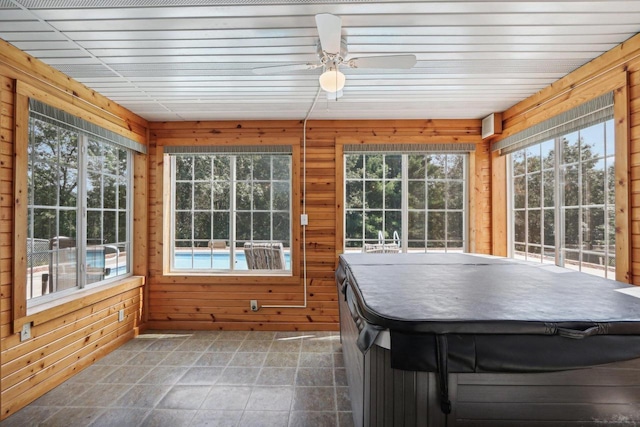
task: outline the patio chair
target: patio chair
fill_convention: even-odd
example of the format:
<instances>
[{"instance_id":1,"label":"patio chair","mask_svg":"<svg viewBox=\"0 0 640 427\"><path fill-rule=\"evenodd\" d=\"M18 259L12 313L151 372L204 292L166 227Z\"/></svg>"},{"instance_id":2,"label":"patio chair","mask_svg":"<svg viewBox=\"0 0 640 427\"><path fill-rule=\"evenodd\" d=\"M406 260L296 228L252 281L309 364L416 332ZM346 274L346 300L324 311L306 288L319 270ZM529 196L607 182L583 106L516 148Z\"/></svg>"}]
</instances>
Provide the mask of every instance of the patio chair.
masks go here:
<instances>
[{"instance_id":1,"label":"patio chair","mask_svg":"<svg viewBox=\"0 0 640 427\"><path fill-rule=\"evenodd\" d=\"M246 242L244 245L244 251L248 269L252 270L256 269L271 270L281 270L285 268L285 258L282 243L258 242Z\"/></svg>"}]
</instances>

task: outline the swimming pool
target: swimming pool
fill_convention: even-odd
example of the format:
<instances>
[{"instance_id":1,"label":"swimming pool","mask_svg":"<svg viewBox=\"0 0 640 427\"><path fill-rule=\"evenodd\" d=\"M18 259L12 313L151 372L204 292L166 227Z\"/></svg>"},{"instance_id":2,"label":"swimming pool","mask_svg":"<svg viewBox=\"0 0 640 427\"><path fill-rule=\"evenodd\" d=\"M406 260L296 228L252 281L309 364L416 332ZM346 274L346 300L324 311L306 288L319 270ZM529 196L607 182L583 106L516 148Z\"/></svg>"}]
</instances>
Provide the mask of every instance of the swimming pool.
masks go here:
<instances>
[{"instance_id":1,"label":"swimming pool","mask_svg":"<svg viewBox=\"0 0 640 427\"><path fill-rule=\"evenodd\" d=\"M230 254L227 252L218 253L214 252L193 253L189 252L176 252L174 255L174 261L173 268L177 270L184 269L191 269L206 270L213 269L226 270L230 269ZM248 270L245 256L243 252L236 252L235 257L235 265L234 270ZM290 270L290 253L284 253L285 259L286 269Z\"/></svg>"}]
</instances>

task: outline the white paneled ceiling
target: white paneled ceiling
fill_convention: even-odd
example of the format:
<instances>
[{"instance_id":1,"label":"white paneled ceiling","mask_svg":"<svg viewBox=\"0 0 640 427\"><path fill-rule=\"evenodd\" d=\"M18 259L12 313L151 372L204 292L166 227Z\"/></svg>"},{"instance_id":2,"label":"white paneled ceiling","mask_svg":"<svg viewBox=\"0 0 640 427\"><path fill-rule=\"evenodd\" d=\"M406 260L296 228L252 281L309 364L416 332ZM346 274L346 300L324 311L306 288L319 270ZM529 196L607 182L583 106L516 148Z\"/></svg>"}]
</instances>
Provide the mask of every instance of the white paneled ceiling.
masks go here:
<instances>
[{"instance_id":1,"label":"white paneled ceiling","mask_svg":"<svg viewBox=\"0 0 640 427\"><path fill-rule=\"evenodd\" d=\"M255 75L253 68L318 62L316 47L318 39L315 14L330 13L342 17L342 35L348 44L349 58L379 55L416 54L418 64L410 70L341 68L347 79L342 98L330 100L322 93L311 117L316 119L481 118L493 112L502 111L619 44L640 31L640 0L496 1L386 1L192 0L0 0L0 37L151 121L267 119L303 119L315 99L321 68L268 75Z\"/></svg>"}]
</instances>

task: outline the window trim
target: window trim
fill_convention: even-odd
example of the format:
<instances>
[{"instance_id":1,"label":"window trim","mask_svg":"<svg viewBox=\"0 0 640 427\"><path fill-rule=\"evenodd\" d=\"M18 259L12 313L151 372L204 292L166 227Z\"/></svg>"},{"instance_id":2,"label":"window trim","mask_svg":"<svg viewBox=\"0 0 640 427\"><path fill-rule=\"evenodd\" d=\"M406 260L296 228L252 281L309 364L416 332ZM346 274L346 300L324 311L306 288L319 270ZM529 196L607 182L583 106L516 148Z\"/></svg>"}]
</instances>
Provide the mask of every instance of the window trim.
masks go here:
<instances>
[{"instance_id":1,"label":"window trim","mask_svg":"<svg viewBox=\"0 0 640 427\"><path fill-rule=\"evenodd\" d=\"M230 275L228 276L245 275L257 276L265 275L292 276L292 270L291 261L289 269L275 270L237 270L232 268L226 269L201 269L191 268L179 269L175 267L175 260L176 242L174 222L175 222L176 208L174 202L176 195L176 189L174 184L178 181L174 175L178 172L174 169L176 164L175 155L169 155L165 164L171 164L170 189L170 225L169 229L170 235L170 251L174 256L170 257L169 272L175 274ZM229 184L231 199L229 209L230 219L232 230L229 239L229 252L232 265L237 251L235 244L241 239L236 239L235 231L237 208L235 194L237 184L244 180L238 180L236 173L236 166L237 156L258 154L258 149L254 152L246 152L242 151L234 152L211 153L201 152L189 153L194 155L220 154L231 157ZM292 169L289 178L289 209L287 213L290 215L289 230L289 255L291 260L293 217L291 217L293 198ZM290 162L290 168L293 169L293 154L289 151L264 152L259 154L287 156ZM284 180L275 180L275 182L284 182ZM269 213L276 212L269 209ZM191 215L195 212L192 208Z\"/></svg>"},{"instance_id":2,"label":"window trim","mask_svg":"<svg viewBox=\"0 0 640 427\"><path fill-rule=\"evenodd\" d=\"M401 160L402 170L401 178L393 180L401 183L401 191L403 195L408 195L410 182L423 182L426 189L429 182L449 182L450 178L434 179L426 176L420 179L412 179L408 177L409 157L413 155L423 156L438 155L463 155L463 174L462 178L463 194L462 207L458 209L452 209L451 212L462 212L462 247L449 247L448 243L453 240L446 239L438 242L445 244L442 248L432 249L439 252L461 251L468 252L469 228L469 188L468 190L470 152L443 150L439 144L432 147L421 147L421 150L387 150L388 147L382 147L378 150L353 150L345 151L343 155L343 167L347 167L344 161L347 155L368 155L399 156ZM411 212L424 212L427 223L429 212L449 212L449 209L429 209L426 203L423 209L409 208L409 197L403 197L400 209L390 209L390 211L399 211L402 219L402 226L400 232L401 237L399 242L400 250L404 253L409 252L422 253L417 248L411 249L410 243L419 241L409 239L409 217ZM352 181L365 183L369 181L378 181L377 179L371 179L364 176L360 179L348 179L345 175L343 184L344 190L344 196L346 196L346 186L348 181ZM343 239L343 246L348 247L344 243L351 241L361 241L363 245L369 240L364 236L360 239L347 239L346 230ZM424 253L430 252L428 245L428 227L425 226ZM354 209L346 209L346 200L343 199L345 215L341 218L346 229L346 213ZM372 209L383 212L383 222L387 208ZM364 208L354 210L365 213L371 209ZM389 182L384 175L379 181L384 183ZM445 220L445 237L448 224ZM392 236L389 240L396 241ZM460 181L459 178L451 181Z\"/></svg>"},{"instance_id":3,"label":"window trim","mask_svg":"<svg viewBox=\"0 0 640 427\"><path fill-rule=\"evenodd\" d=\"M404 144L408 147L419 145L430 147L444 147L454 145L458 143L467 143L475 147L482 142L479 134L476 138L472 137L468 140L460 140L460 138L451 138L451 142L447 142L440 137L433 140L423 137L407 137L389 136L360 138L354 137L336 137L335 142L335 176L336 184L335 195L336 229L335 238L336 258L335 265L337 269L338 256L344 253L344 242L345 228L344 219L345 215L344 202L345 193L344 186L339 184L345 182L344 171L344 162L345 146L351 145L368 146L374 146L391 145L399 147ZM475 151L467 151L467 180L466 184L467 194L465 217L465 252L474 252L476 247L476 219L474 215L477 213L477 200L475 192L477 175L476 170L476 163L477 159Z\"/></svg>"},{"instance_id":4,"label":"window trim","mask_svg":"<svg viewBox=\"0 0 640 427\"><path fill-rule=\"evenodd\" d=\"M125 120L112 115L111 120L105 118L103 110L88 103L77 106L78 98L63 92L52 94L17 79L15 93L14 118L14 136L13 193L14 197L13 214L13 243L14 255L12 259L12 311L13 333L19 332L25 323L39 324L55 319L73 312L85 305L108 298L114 288L131 289L144 285L144 269L140 269L140 257L144 257L143 253L134 249L146 240L138 231L136 223L133 219L130 227L131 245L131 275L99 285L78 290L75 292L30 308L27 303L26 281L27 255L27 237L28 181L27 177L29 133L29 100L33 99L48 104L65 112L121 135L146 147L146 137L135 133L127 128ZM131 195L138 184L146 182L145 176L135 176L146 161L146 154L132 153L131 172L133 176ZM135 211L146 218L145 206L135 196L130 206L132 219Z\"/></svg>"},{"instance_id":5,"label":"window trim","mask_svg":"<svg viewBox=\"0 0 640 427\"><path fill-rule=\"evenodd\" d=\"M156 225L163 230L157 236L156 244L163 249L157 258L156 270L163 272L157 278L157 284L176 284L176 277L180 277L180 282L187 284L243 284L247 283L259 285L299 285L301 278L301 235L300 216L301 194L300 179L301 165L300 148L301 142L299 137L266 138L258 137L242 137L238 138L218 137L191 140L183 145L199 147L222 146L254 146L258 145L281 146L289 146L291 150L291 247L290 261L291 270L284 273L278 272L260 271L253 273L212 274L208 272L201 273L191 272L174 272L170 270L171 245L170 226L171 221L170 184L170 168L165 166L168 160L165 151L170 152L175 145L175 140L158 139L155 156L157 166L156 179L158 194L162 195L162 205L156 212Z\"/></svg>"},{"instance_id":6,"label":"window trim","mask_svg":"<svg viewBox=\"0 0 640 427\"><path fill-rule=\"evenodd\" d=\"M527 250L528 246L540 247L540 262L574 270L575 268L566 267L566 261L563 255L567 252L579 254L579 258L577 271L581 271L588 266L583 260L583 254L594 255L593 251L584 250L582 242L584 229L580 228L577 238L579 239L578 249L568 249L564 246L565 238L565 224L564 213L566 209L577 209L581 219L584 209L591 209L594 205L584 204L582 200L582 187L578 191L578 206L568 206L564 205L564 182L561 178L566 167L575 167L581 177L584 162L594 161L593 159L585 160L581 157L576 160L567 163L564 157L562 141L568 136L596 126L602 126L603 136L607 136L607 127L614 127L614 117L598 122L585 123L584 127L572 129L566 133L561 134L549 139L511 151L506 154L508 185L507 189L509 210L508 257L515 258L516 244L523 245L525 249L524 256L527 260L532 253ZM553 172L553 207L547 207L541 193L540 206L536 207L529 207L529 189L528 180L531 174L540 174L541 180L540 188L543 193L545 188L544 179L545 172ZM523 242L517 242L515 238L515 212L524 212L527 219L530 211L541 213L540 244L533 244L529 242L529 221L524 222L525 238ZM525 180L524 207L516 208L514 203L515 191L514 161L513 155L518 152L524 152L525 173L517 176ZM596 161L604 161L604 201L598 207L605 211L604 222L608 223L608 213L612 207L609 202L607 181L611 178L606 167L607 159L616 159L616 153L606 153L606 141L604 157L598 157ZM545 244L544 239L545 211L553 210L555 230L555 241L553 245ZM532 148L536 148L540 154L535 157L540 159L540 171L528 172L528 150ZM551 144L554 153L553 166L545 168L543 159L544 153L540 150L545 144ZM611 280L616 276L608 271L608 261L609 257L615 258L615 253L612 257L607 247L603 255L607 260L604 265L605 277ZM554 254L553 264L549 261L545 261L544 248L553 248ZM608 243L609 228L607 227L604 232ZM613 144L615 145L615 131Z\"/></svg>"},{"instance_id":7,"label":"window trim","mask_svg":"<svg viewBox=\"0 0 640 427\"><path fill-rule=\"evenodd\" d=\"M631 219L630 152L629 73L624 70L612 75L606 83L601 82L596 93L586 94L573 85L570 92L563 101L548 107L542 111L538 112L527 121L514 126L511 131L508 127L502 132L505 137L519 132L523 127L561 113L575 106L577 102L586 102L608 91L613 91L614 101L615 160L616 166L615 174L616 190L615 201L616 219L616 280L625 283L634 283L632 263ZM508 256L509 234L512 227L508 221L498 221L510 217L509 212L507 188L507 157L494 150L491 157L494 180L492 184L492 236L494 252ZM503 178L497 181L497 177Z\"/></svg>"}]
</instances>

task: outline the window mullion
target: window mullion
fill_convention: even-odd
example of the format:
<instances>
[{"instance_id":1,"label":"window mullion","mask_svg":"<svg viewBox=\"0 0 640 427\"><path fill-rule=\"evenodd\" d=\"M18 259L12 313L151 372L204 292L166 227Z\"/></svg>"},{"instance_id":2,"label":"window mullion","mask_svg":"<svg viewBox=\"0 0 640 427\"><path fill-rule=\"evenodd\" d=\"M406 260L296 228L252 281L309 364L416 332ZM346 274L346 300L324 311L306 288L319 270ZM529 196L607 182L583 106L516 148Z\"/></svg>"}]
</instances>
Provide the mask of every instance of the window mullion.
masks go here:
<instances>
[{"instance_id":1,"label":"window mullion","mask_svg":"<svg viewBox=\"0 0 640 427\"><path fill-rule=\"evenodd\" d=\"M88 179L88 157L87 153L88 137L82 134L78 134L78 142L80 145L79 154L80 158L78 163L80 166L78 173L78 193L79 199L77 203L78 209L78 213L76 221L76 243L78 274L78 287L82 289L86 286L86 270L87 214L87 192L86 183Z\"/></svg>"},{"instance_id":2,"label":"window mullion","mask_svg":"<svg viewBox=\"0 0 640 427\"><path fill-rule=\"evenodd\" d=\"M401 186L401 234L402 238L400 243L402 252L408 252L408 216L409 218L408 209L408 154L403 154L401 158L401 179L402 177Z\"/></svg>"},{"instance_id":3,"label":"window mullion","mask_svg":"<svg viewBox=\"0 0 640 427\"><path fill-rule=\"evenodd\" d=\"M236 194L237 190L236 163L237 156L230 156L229 166L230 174L229 178L231 183L230 207L229 217L230 229L229 236L230 244L229 242L230 252L230 269L234 271L235 261L236 235Z\"/></svg>"},{"instance_id":4,"label":"window mullion","mask_svg":"<svg viewBox=\"0 0 640 427\"><path fill-rule=\"evenodd\" d=\"M554 211L554 217L556 224L556 234L555 249L556 253L555 260L556 265L564 268L564 260L563 243L565 239L564 212L564 203L562 202L564 199L564 176L561 159L563 155L561 142L562 138L555 138L554 142L555 146L554 170L555 180Z\"/></svg>"}]
</instances>

